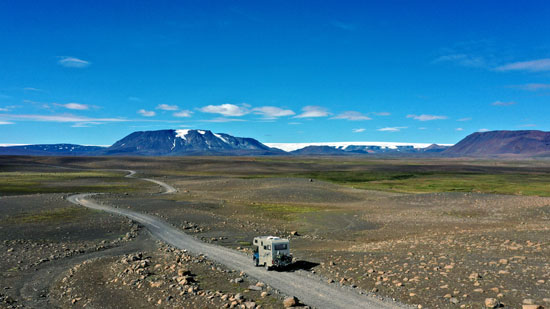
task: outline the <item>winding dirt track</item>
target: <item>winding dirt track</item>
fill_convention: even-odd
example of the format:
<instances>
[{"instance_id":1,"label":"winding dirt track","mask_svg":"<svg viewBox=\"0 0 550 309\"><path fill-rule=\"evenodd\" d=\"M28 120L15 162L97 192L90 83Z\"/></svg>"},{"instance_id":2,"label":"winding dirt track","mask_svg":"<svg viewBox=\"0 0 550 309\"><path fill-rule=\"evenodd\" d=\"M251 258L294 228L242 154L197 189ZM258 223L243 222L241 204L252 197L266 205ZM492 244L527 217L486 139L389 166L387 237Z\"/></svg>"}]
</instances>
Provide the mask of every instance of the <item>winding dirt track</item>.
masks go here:
<instances>
[{"instance_id":1,"label":"winding dirt track","mask_svg":"<svg viewBox=\"0 0 550 309\"><path fill-rule=\"evenodd\" d=\"M226 248L202 242L172 226L157 217L136 212L126 209L117 208L97 203L91 199L94 193L70 195L67 200L75 204L124 216L138 222L147 228L153 236L179 249L184 249L195 254L203 254L213 261L220 263L231 269L242 271L249 276L265 283L287 295L293 295L299 298L305 304L319 308L406 308L405 306L392 301L379 299L373 296L363 295L354 290L323 282L320 277L311 274L305 271L285 272L266 271L263 267L254 267L251 258L245 254ZM161 181L145 178L139 178L159 185L164 188L166 194L177 192L175 188ZM128 170L129 174L125 177L134 177L135 171Z\"/></svg>"}]
</instances>

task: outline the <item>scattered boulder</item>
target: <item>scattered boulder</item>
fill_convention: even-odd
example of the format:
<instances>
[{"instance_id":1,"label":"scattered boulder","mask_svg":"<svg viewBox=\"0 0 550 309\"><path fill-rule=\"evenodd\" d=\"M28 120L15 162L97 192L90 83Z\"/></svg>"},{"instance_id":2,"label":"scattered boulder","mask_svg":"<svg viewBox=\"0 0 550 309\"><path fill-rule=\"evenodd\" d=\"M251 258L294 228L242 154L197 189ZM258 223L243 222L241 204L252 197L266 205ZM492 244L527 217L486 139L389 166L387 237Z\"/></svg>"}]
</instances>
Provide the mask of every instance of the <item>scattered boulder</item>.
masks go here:
<instances>
[{"instance_id":1,"label":"scattered boulder","mask_svg":"<svg viewBox=\"0 0 550 309\"><path fill-rule=\"evenodd\" d=\"M284 299L283 304L284 308L288 308L297 306L299 303L299 299L294 296L290 297L288 297Z\"/></svg>"},{"instance_id":2,"label":"scattered boulder","mask_svg":"<svg viewBox=\"0 0 550 309\"><path fill-rule=\"evenodd\" d=\"M498 308L500 305L499 301L497 299L493 298L486 298L485 301L485 307L488 308Z\"/></svg>"}]
</instances>

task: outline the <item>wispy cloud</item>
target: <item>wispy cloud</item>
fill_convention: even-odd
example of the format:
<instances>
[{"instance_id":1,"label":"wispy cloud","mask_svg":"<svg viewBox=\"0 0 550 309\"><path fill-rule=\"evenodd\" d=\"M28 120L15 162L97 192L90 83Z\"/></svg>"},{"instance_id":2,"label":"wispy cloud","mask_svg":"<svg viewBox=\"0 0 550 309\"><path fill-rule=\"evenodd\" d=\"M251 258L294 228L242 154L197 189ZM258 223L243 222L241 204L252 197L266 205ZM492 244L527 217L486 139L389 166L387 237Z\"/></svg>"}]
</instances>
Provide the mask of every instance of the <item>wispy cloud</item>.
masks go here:
<instances>
[{"instance_id":1,"label":"wispy cloud","mask_svg":"<svg viewBox=\"0 0 550 309\"><path fill-rule=\"evenodd\" d=\"M43 90L38 88L30 87L25 87L22 89L26 91L39 92L43 92Z\"/></svg>"},{"instance_id":2,"label":"wispy cloud","mask_svg":"<svg viewBox=\"0 0 550 309\"><path fill-rule=\"evenodd\" d=\"M470 117L463 117L465 118L461 118L457 119L457 121L462 122L469 121L473 119Z\"/></svg>"},{"instance_id":3,"label":"wispy cloud","mask_svg":"<svg viewBox=\"0 0 550 309\"><path fill-rule=\"evenodd\" d=\"M144 109L141 109L137 111L137 113L145 117L152 117L156 115L157 114L153 111L148 111Z\"/></svg>"},{"instance_id":4,"label":"wispy cloud","mask_svg":"<svg viewBox=\"0 0 550 309\"><path fill-rule=\"evenodd\" d=\"M64 66L64 67L77 68L83 68L88 67L91 63L88 61L73 57L61 57L61 58L58 62L58 64Z\"/></svg>"},{"instance_id":5,"label":"wispy cloud","mask_svg":"<svg viewBox=\"0 0 550 309\"><path fill-rule=\"evenodd\" d=\"M200 120L203 122L219 123L234 122L242 122L246 121L246 120L238 118L231 118L220 117L216 118L207 120Z\"/></svg>"},{"instance_id":6,"label":"wispy cloud","mask_svg":"<svg viewBox=\"0 0 550 309\"><path fill-rule=\"evenodd\" d=\"M464 131L464 129L460 127L455 129L457 131Z\"/></svg>"},{"instance_id":7,"label":"wispy cloud","mask_svg":"<svg viewBox=\"0 0 550 309\"><path fill-rule=\"evenodd\" d=\"M455 63L462 66L471 67L486 67L486 61L483 57L467 54L447 54L449 55L444 55L437 58L432 62L437 63L448 62Z\"/></svg>"},{"instance_id":8,"label":"wispy cloud","mask_svg":"<svg viewBox=\"0 0 550 309\"><path fill-rule=\"evenodd\" d=\"M15 124L13 122L5 121L0 121L0 125L4 125Z\"/></svg>"},{"instance_id":9,"label":"wispy cloud","mask_svg":"<svg viewBox=\"0 0 550 309\"><path fill-rule=\"evenodd\" d=\"M487 132L491 130L484 128L483 128L481 129L479 129L478 132Z\"/></svg>"},{"instance_id":10,"label":"wispy cloud","mask_svg":"<svg viewBox=\"0 0 550 309\"><path fill-rule=\"evenodd\" d=\"M252 111L254 114L258 114L263 116L265 118L272 119L280 117L289 116L295 115L295 112L289 109L283 109L278 107L272 106L262 106L264 107L253 108Z\"/></svg>"},{"instance_id":11,"label":"wispy cloud","mask_svg":"<svg viewBox=\"0 0 550 309\"><path fill-rule=\"evenodd\" d=\"M377 129L377 131L386 132L397 132L403 130L401 129L405 129L408 127L385 127L383 128Z\"/></svg>"},{"instance_id":12,"label":"wispy cloud","mask_svg":"<svg viewBox=\"0 0 550 309\"><path fill-rule=\"evenodd\" d=\"M72 102L74 103L60 104L54 103L54 105L66 108L66 109L77 110L87 110L90 108L89 105L77 103Z\"/></svg>"},{"instance_id":13,"label":"wispy cloud","mask_svg":"<svg viewBox=\"0 0 550 309\"><path fill-rule=\"evenodd\" d=\"M376 115L377 116L389 116L392 114L388 112L373 112L372 114Z\"/></svg>"},{"instance_id":14,"label":"wispy cloud","mask_svg":"<svg viewBox=\"0 0 550 309\"><path fill-rule=\"evenodd\" d=\"M330 114L326 108L319 106L306 106L302 108L302 113L294 117L297 118L308 118L325 117L330 115Z\"/></svg>"},{"instance_id":15,"label":"wispy cloud","mask_svg":"<svg viewBox=\"0 0 550 309\"><path fill-rule=\"evenodd\" d=\"M540 59L528 61L516 62L511 63L500 66L495 68L496 71L506 72L507 71L524 71L533 72L550 71L550 58L543 58L545 59Z\"/></svg>"},{"instance_id":16,"label":"wispy cloud","mask_svg":"<svg viewBox=\"0 0 550 309\"><path fill-rule=\"evenodd\" d=\"M125 122L129 120L121 118L93 118L74 115L70 114L54 115L47 115L25 114L0 114L0 119L19 120L27 121L50 122L62 122L60 123L69 122L79 122L83 123L98 122Z\"/></svg>"},{"instance_id":17,"label":"wispy cloud","mask_svg":"<svg viewBox=\"0 0 550 309\"><path fill-rule=\"evenodd\" d=\"M359 128L351 130L355 133L360 133L365 131L367 129L363 128Z\"/></svg>"},{"instance_id":18,"label":"wispy cloud","mask_svg":"<svg viewBox=\"0 0 550 309\"><path fill-rule=\"evenodd\" d=\"M343 119L353 121L355 121L369 120L373 119L359 112L355 111L346 111L342 113L331 118L332 119Z\"/></svg>"},{"instance_id":19,"label":"wispy cloud","mask_svg":"<svg viewBox=\"0 0 550 309\"><path fill-rule=\"evenodd\" d=\"M550 84L536 83L532 83L528 84L511 86L510 87L516 88L529 91L549 90L550 90Z\"/></svg>"},{"instance_id":20,"label":"wispy cloud","mask_svg":"<svg viewBox=\"0 0 550 309\"><path fill-rule=\"evenodd\" d=\"M496 106L509 106L514 105L517 103L512 101L506 102L500 101L496 101L492 103L491 104L491 105Z\"/></svg>"},{"instance_id":21,"label":"wispy cloud","mask_svg":"<svg viewBox=\"0 0 550 309\"><path fill-rule=\"evenodd\" d=\"M348 31L352 31L356 30L356 26L354 24L342 22L340 21L333 21L332 20L331 25L342 30Z\"/></svg>"},{"instance_id":22,"label":"wispy cloud","mask_svg":"<svg viewBox=\"0 0 550 309\"><path fill-rule=\"evenodd\" d=\"M420 121L424 121L441 120L449 118L447 116L435 115L422 114L420 115L410 114L405 117L410 118Z\"/></svg>"},{"instance_id":23,"label":"wispy cloud","mask_svg":"<svg viewBox=\"0 0 550 309\"><path fill-rule=\"evenodd\" d=\"M158 105L157 105L156 109L167 111L175 111L179 109L177 105L160 104Z\"/></svg>"},{"instance_id":24,"label":"wispy cloud","mask_svg":"<svg viewBox=\"0 0 550 309\"><path fill-rule=\"evenodd\" d=\"M180 111L179 111L173 114L173 116L178 117L191 117L193 113L192 111L188 110L182 110Z\"/></svg>"},{"instance_id":25,"label":"wispy cloud","mask_svg":"<svg viewBox=\"0 0 550 309\"><path fill-rule=\"evenodd\" d=\"M538 125L534 124L524 124L522 125L518 126L520 127L535 127Z\"/></svg>"},{"instance_id":26,"label":"wispy cloud","mask_svg":"<svg viewBox=\"0 0 550 309\"><path fill-rule=\"evenodd\" d=\"M232 104L223 104L219 105L208 105L201 108L199 110L205 113L211 113L220 114L224 116L234 117L243 116L249 113L247 106L248 105L242 104L240 106Z\"/></svg>"}]
</instances>

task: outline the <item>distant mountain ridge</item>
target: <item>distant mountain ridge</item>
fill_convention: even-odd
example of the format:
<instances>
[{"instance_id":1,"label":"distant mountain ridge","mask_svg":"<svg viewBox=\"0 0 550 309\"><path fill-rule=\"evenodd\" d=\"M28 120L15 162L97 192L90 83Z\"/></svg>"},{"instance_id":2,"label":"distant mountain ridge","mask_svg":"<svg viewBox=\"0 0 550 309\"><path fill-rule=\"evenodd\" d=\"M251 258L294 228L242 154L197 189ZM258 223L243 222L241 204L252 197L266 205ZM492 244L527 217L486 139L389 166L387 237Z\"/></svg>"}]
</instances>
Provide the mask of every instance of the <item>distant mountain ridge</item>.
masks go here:
<instances>
[{"instance_id":1,"label":"distant mountain ridge","mask_svg":"<svg viewBox=\"0 0 550 309\"><path fill-rule=\"evenodd\" d=\"M550 132L534 130L520 130L516 131L500 131L478 132L469 135L457 144L442 152L443 155L448 156L483 157L490 156L496 156L513 155L527 157L531 156L546 155L550 154Z\"/></svg>"},{"instance_id":2,"label":"distant mountain ridge","mask_svg":"<svg viewBox=\"0 0 550 309\"><path fill-rule=\"evenodd\" d=\"M223 133L214 133L208 130L186 130L177 130L140 131L132 133L108 147L75 145L69 144L21 145L0 147L0 155L34 155L57 156L94 156L117 155L140 156L229 155L245 156L252 155L357 155L372 154L406 156L459 157L498 157L502 156L531 157L550 157L550 132L529 130L477 132L469 135L454 146L431 144L416 144L380 142L345 142L304 144L304 147L287 152L270 146L275 144L266 145L252 138L238 137ZM283 144L294 148L300 144Z\"/></svg>"},{"instance_id":3,"label":"distant mountain ridge","mask_svg":"<svg viewBox=\"0 0 550 309\"><path fill-rule=\"evenodd\" d=\"M224 133L213 133L208 130L186 130L173 130L143 131L135 132L116 142L105 150L105 155L149 155L153 156L186 155L261 155L277 154L284 153L283 151L269 147L252 138L235 137Z\"/></svg>"}]
</instances>

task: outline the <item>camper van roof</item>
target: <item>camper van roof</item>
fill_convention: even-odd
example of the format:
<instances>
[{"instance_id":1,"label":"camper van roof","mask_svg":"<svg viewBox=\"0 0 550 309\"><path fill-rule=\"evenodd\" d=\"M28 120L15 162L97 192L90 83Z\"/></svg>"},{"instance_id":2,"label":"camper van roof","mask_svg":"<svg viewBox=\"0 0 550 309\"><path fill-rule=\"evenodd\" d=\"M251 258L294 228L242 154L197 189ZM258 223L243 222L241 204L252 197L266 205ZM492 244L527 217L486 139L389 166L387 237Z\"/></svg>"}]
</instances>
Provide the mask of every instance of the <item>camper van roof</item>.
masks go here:
<instances>
[{"instance_id":1,"label":"camper van roof","mask_svg":"<svg viewBox=\"0 0 550 309\"><path fill-rule=\"evenodd\" d=\"M274 240L278 240L281 238L274 236L268 236L267 239Z\"/></svg>"}]
</instances>

